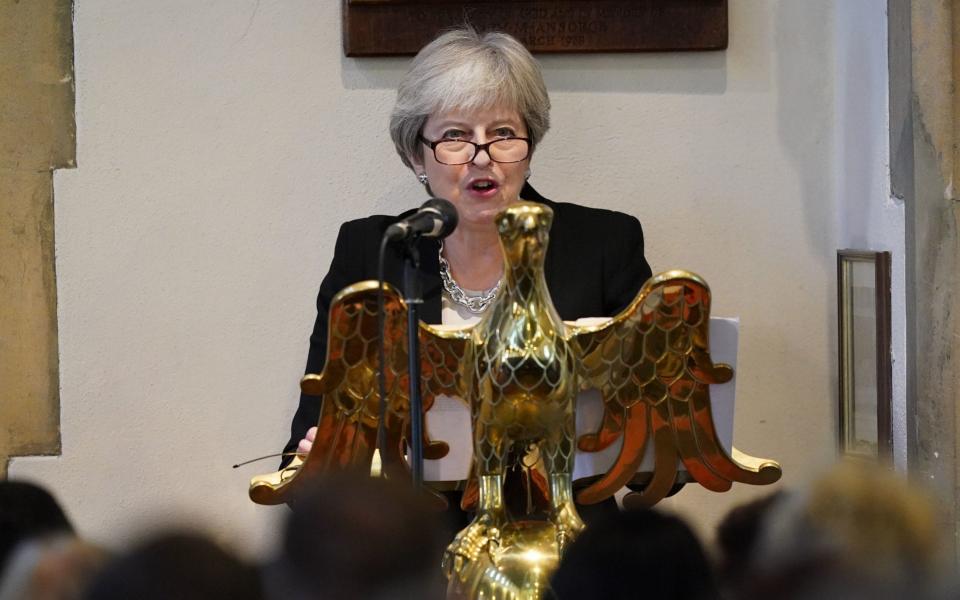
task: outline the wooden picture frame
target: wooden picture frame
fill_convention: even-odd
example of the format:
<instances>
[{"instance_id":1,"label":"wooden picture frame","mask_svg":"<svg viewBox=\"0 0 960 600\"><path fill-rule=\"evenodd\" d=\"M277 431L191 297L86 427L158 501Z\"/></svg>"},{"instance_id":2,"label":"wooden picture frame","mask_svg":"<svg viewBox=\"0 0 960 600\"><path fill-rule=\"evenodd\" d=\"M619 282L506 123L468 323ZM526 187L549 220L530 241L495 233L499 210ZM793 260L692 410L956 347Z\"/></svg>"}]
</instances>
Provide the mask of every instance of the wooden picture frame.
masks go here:
<instances>
[{"instance_id":1,"label":"wooden picture frame","mask_svg":"<svg viewBox=\"0 0 960 600\"><path fill-rule=\"evenodd\" d=\"M728 0L341 0L344 56L353 57L413 55L443 30L469 23L479 31L499 30L513 35L534 53L655 52L672 51L706 51L726 49L728 44Z\"/></svg>"},{"instance_id":2,"label":"wooden picture frame","mask_svg":"<svg viewBox=\"0 0 960 600\"><path fill-rule=\"evenodd\" d=\"M892 461L892 439L891 416L892 387L890 287L890 253L845 249L837 251L839 371L839 451L846 455L883 461Z\"/></svg>"}]
</instances>

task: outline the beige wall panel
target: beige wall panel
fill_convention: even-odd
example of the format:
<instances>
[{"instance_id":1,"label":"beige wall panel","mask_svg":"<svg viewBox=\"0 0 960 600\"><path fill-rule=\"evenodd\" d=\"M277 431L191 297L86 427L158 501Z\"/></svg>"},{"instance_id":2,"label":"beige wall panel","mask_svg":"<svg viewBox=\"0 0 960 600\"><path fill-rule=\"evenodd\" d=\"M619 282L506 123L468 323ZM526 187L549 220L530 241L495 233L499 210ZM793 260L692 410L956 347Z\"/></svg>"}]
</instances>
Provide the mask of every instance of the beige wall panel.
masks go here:
<instances>
[{"instance_id":1,"label":"beige wall panel","mask_svg":"<svg viewBox=\"0 0 960 600\"><path fill-rule=\"evenodd\" d=\"M50 454L59 451L59 414L57 354L56 292L53 253L52 178L51 172L27 173L0 169L0 279L0 383L0 463L0 477L5 475L7 460L11 455Z\"/></svg>"},{"instance_id":2,"label":"beige wall panel","mask_svg":"<svg viewBox=\"0 0 960 600\"><path fill-rule=\"evenodd\" d=\"M70 0L32 0L28 2L0 1L0 123L0 168L38 171L75 165L75 141L72 20Z\"/></svg>"},{"instance_id":3,"label":"beige wall panel","mask_svg":"<svg viewBox=\"0 0 960 600\"><path fill-rule=\"evenodd\" d=\"M53 229L52 169L75 166L75 136L73 64L72 6L71 0L39 0L28 2L0 2L0 189L0 382L0 477L5 477L9 456L58 453L60 448L59 425L58 362Z\"/></svg>"}]
</instances>

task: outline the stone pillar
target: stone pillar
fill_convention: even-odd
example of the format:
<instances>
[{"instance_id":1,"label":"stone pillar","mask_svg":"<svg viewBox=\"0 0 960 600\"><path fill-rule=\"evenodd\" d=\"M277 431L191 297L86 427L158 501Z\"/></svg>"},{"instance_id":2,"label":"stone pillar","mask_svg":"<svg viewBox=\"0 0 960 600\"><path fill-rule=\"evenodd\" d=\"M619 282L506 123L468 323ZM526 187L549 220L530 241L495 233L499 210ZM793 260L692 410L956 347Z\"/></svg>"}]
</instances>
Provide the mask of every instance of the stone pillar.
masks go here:
<instances>
[{"instance_id":1,"label":"stone pillar","mask_svg":"<svg viewBox=\"0 0 960 600\"><path fill-rule=\"evenodd\" d=\"M960 394L960 209L955 188L958 163L956 156L960 115L955 91L960 60L960 3L956 0L890 0L890 62L891 172L893 193L903 197L906 206L908 369L908 469L912 478L935 492L943 512L944 527L951 531L954 548L960 547L960 493L960 445L960 410L956 410Z\"/></svg>"}]
</instances>

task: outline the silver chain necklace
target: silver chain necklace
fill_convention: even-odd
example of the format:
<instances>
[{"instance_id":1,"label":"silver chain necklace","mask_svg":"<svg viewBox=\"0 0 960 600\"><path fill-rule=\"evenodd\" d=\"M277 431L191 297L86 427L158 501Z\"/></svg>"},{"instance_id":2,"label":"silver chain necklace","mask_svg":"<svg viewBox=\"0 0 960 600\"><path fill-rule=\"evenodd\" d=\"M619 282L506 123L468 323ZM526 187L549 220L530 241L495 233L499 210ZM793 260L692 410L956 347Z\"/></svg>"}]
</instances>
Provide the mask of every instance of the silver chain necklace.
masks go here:
<instances>
[{"instance_id":1,"label":"silver chain necklace","mask_svg":"<svg viewBox=\"0 0 960 600\"><path fill-rule=\"evenodd\" d=\"M440 269L439 273L445 290L454 302L468 309L471 313L478 314L482 313L491 302L496 299L498 293L501 288L502 277L493 288L479 295L474 296L466 294L465 292L452 277L449 264L443 256L443 243L441 240L439 252L439 261Z\"/></svg>"}]
</instances>

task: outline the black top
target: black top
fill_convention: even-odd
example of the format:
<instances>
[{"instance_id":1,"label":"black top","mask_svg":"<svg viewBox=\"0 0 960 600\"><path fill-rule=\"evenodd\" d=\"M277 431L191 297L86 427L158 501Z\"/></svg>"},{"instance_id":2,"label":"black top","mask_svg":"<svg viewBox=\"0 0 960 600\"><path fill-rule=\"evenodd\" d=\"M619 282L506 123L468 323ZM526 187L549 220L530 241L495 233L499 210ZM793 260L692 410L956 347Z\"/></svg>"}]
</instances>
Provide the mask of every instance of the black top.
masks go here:
<instances>
[{"instance_id":1,"label":"black top","mask_svg":"<svg viewBox=\"0 0 960 600\"><path fill-rule=\"evenodd\" d=\"M554 212L545 264L545 277L551 297L560 317L566 321L586 317L612 317L632 301L643 284L652 274L644 255L644 245L641 225L635 217L613 211L550 201L526 184L520 194L523 199L542 203L550 207ZM320 373L324 365L327 347L327 324L331 299L343 288L359 281L376 279L380 239L389 225L411 214L412 210L397 216L376 215L344 223L340 228L330 269L320 285L317 301L317 317L311 338L306 373ZM428 324L441 324L442 284L439 275L439 241L423 238L419 240L423 299L420 316ZM300 403L291 426L291 436L283 452L293 452L309 427L315 426L319 420L320 402L318 397L301 394ZM403 262L399 247L390 247L385 256L384 279L402 291Z\"/></svg>"}]
</instances>

